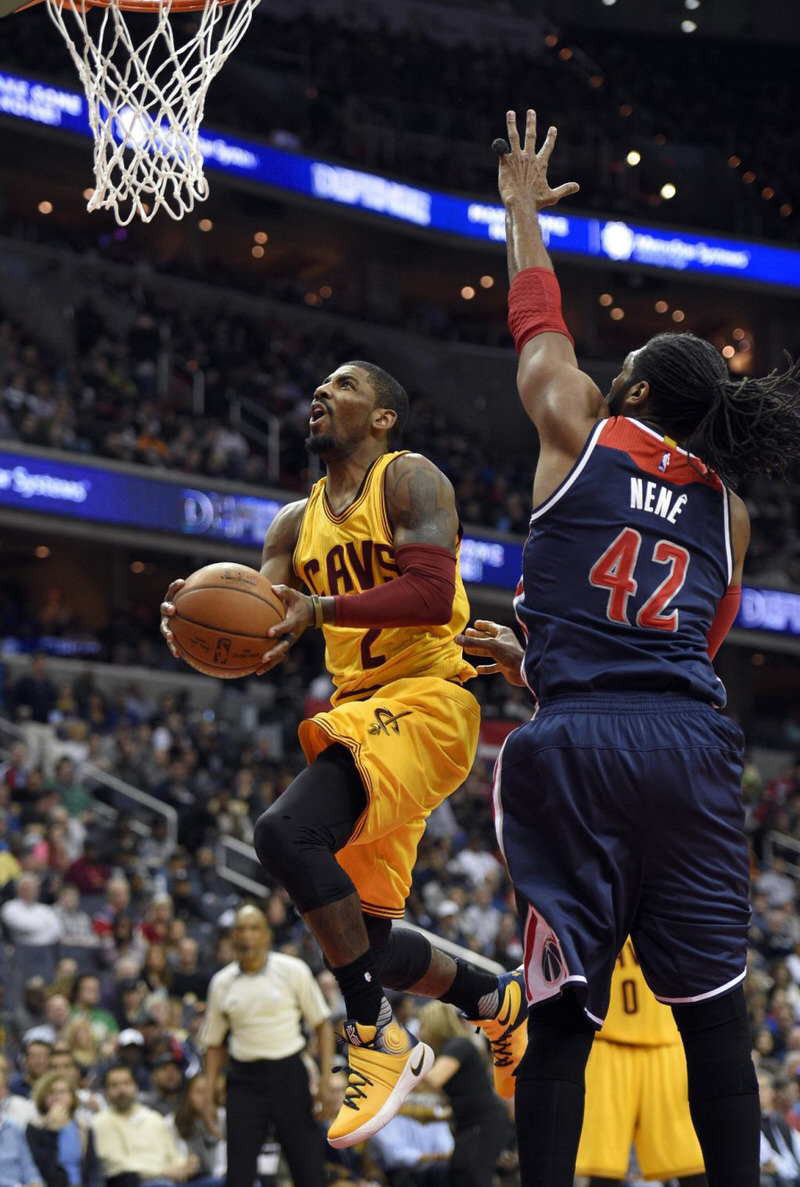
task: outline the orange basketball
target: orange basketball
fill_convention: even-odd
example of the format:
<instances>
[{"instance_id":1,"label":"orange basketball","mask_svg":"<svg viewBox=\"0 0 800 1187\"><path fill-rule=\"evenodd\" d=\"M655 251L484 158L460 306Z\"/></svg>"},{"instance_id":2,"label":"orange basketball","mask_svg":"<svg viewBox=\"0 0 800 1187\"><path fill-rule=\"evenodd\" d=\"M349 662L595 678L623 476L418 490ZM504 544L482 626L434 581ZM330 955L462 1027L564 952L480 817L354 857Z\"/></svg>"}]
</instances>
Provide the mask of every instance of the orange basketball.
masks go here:
<instances>
[{"instance_id":1,"label":"orange basketball","mask_svg":"<svg viewBox=\"0 0 800 1187\"><path fill-rule=\"evenodd\" d=\"M201 673L225 679L239 678L254 672L272 641L267 638L267 630L285 617L285 609L269 581L256 570L236 563L222 562L206 566L193 573L173 598L176 613L169 622L180 657Z\"/></svg>"}]
</instances>

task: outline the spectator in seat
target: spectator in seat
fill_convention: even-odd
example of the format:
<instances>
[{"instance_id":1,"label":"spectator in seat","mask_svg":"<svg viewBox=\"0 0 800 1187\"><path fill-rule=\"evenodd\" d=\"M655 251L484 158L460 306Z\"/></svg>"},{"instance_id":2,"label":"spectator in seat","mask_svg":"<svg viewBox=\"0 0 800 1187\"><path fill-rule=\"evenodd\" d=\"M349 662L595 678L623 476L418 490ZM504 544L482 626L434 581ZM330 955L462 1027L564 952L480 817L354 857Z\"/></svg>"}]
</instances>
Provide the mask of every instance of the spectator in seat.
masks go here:
<instances>
[{"instance_id":1,"label":"spectator in seat","mask_svg":"<svg viewBox=\"0 0 800 1187\"><path fill-rule=\"evenodd\" d=\"M93 1136L90 1127L76 1116L79 1105L77 1090L67 1077L58 1072L49 1072L37 1082L34 1092L34 1102L37 1108L37 1117L28 1124L26 1135L29 1147L46 1187L102 1187L103 1181L102 1171L95 1150Z\"/></svg>"},{"instance_id":2,"label":"spectator in seat","mask_svg":"<svg viewBox=\"0 0 800 1187\"><path fill-rule=\"evenodd\" d=\"M146 941L130 915L126 913L120 915L113 921L110 932L100 937L102 961L117 970L123 967L123 962L135 969L137 974L141 972L147 949Z\"/></svg>"},{"instance_id":3,"label":"spectator in seat","mask_svg":"<svg viewBox=\"0 0 800 1187\"><path fill-rule=\"evenodd\" d=\"M73 995L72 1012L73 1017L85 1019L90 1025L96 1042L102 1044L111 1036L116 1034L119 1028L115 1019L111 1013L101 1007L101 985L99 977L91 973L84 973L78 977Z\"/></svg>"},{"instance_id":4,"label":"spectator in seat","mask_svg":"<svg viewBox=\"0 0 800 1187\"><path fill-rule=\"evenodd\" d=\"M171 995L182 999L189 993L198 999L205 999L210 981L210 974L199 967L199 946L195 939L187 936L179 941L177 947L177 964L172 973L171 986Z\"/></svg>"},{"instance_id":5,"label":"spectator in seat","mask_svg":"<svg viewBox=\"0 0 800 1187\"><path fill-rule=\"evenodd\" d=\"M9 693L9 705L18 720L27 720L39 724L47 724L56 700L56 686L47 674L47 661L44 654L36 653L31 657L30 671L19 679L12 687Z\"/></svg>"},{"instance_id":6,"label":"spectator in seat","mask_svg":"<svg viewBox=\"0 0 800 1187\"><path fill-rule=\"evenodd\" d=\"M48 946L56 943L61 939L62 933L61 923L53 907L39 902L40 880L34 873L26 872L18 878L16 897L8 900L0 909L0 916L12 943L33 946Z\"/></svg>"},{"instance_id":7,"label":"spectator in seat","mask_svg":"<svg viewBox=\"0 0 800 1187\"><path fill-rule=\"evenodd\" d=\"M48 998L45 1008L45 1024L41 1031L49 1031L49 1037L51 1045L58 1039L63 1038L70 1021L70 1004L65 995L58 993L52 993ZM37 1032L41 1028L35 1028Z\"/></svg>"},{"instance_id":8,"label":"spectator in seat","mask_svg":"<svg viewBox=\"0 0 800 1187\"><path fill-rule=\"evenodd\" d=\"M145 1045L144 1037L140 1031L134 1028L126 1028L120 1032L118 1039L117 1056L116 1063L128 1067L135 1081L139 1092L149 1092L151 1085L151 1078L150 1071L146 1064Z\"/></svg>"},{"instance_id":9,"label":"spectator in seat","mask_svg":"<svg viewBox=\"0 0 800 1187\"><path fill-rule=\"evenodd\" d=\"M74 763L69 756L64 755L57 761L53 777L47 787L58 795L60 804L65 808L69 816L77 818L88 824L93 820L93 813L95 805L94 798L89 790L76 780Z\"/></svg>"},{"instance_id":10,"label":"spectator in seat","mask_svg":"<svg viewBox=\"0 0 800 1187\"><path fill-rule=\"evenodd\" d=\"M36 1111L33 1101L28 1097L16 1094L12 1091L9 1081L9 1061L4 1055L0 1055L0 1117L7 1118L15 1123L23 1132Z\"/></svg>"},{"instance_id":11,"label":"spectator in seat","mask_svg":"<svg viewBox=\"0 0 800 1187\"><path fill-rule=\"evenodd\" d=\"M93 927L95 931L102 939L112 934L115 921L129 913L130 905L130 886L127 879L115 876L109 879L106 886L107 901L93 918Z\"/></svg>"},{"instance_id":12,"label":"spectator in seat","mask_svg":"<svg viewBox=\"0 0 800 1187\"><path fill-rule=\"evenodd\" d=\"M18 1044L23 1045L23 1036L37 1026L46 1024L45 1010L47 997L47 986L42 976L36 975L27 979L25 983L22 1000L15 1010L13 1015L12 1024Z\"/></svg>"},{"instance_id":13,"label":"spectator in seat","mask_svg":"<svg viewBox=\"0 0 800 1187\"><path fill-rule=\"evenodd\" d=\"M65 881L75 886L82 893L98 894L104 890L110 877L110 869L101 859L101 851L98 842L91 837L87 837L84 847L83 856L79 858L69 866L65 874Z\"/></svg>"},{"instance_id":14,"label":"spectator in seat","mask_svg":"<svg viewBox=\"0 0 800 1187\"><path fill-rule=\"evenodd\" d=\"M207 921L207 914L194 892L188 870L181 868L175 872L171 891L175 917L187 923L195 921Z\"/></svg>"},{"instance_id":15,"label":"spectator in seat","mask_svg":"<svg viewBox=\"0 0 800 1187\"><path fill-rule=\"evenodd\" d=\"M89 1021L82 1017L74 1017L70 1021L66 1031L66 1036L75 1059L81 1069L82 1075L86 1076L92 1074L98 1065L100 1058L100 1053Z\"/></svg>"},{"instance_id":16,"label":"spectator in seat","mask_svg":"<svg viewBox=\"0 0 800 1187\"><path fill-rule=\"evenodd\" d=\"M165 1117L171 1115L177 1107L184 1085L184 1080L181 1059L171 1051L159 1055L152 1061L150 1074L151 1082L151 1091L142 1097L142 1103Z\"/></svg>"},{"instance_id":17,"label":"spectator in seat","mask_svg":"<svg viewBox=\"0 0 800 1187\"><path fill-rule=\"evenodd\" d=\"M76 1091L79 1102L78 1109L75 1115L78 1120L88 1123L96 1112L105 1107L105 1103L100 1095L90 1088L82 1086L81 1070L72 1053L66 1040L57 1040L51 1051L48 1068L49 1072L58 1072L70 1085Z\"/></svg>"},{"instance_id":18,"label":"spectator in seat","mask_svg":"<svg viewBox=\"0 0 800 1187\"><path fill-rule=\"evenodd\" d=\"M175 1112L168 1117L168 1123L174 1131L179 1148L183 1154L193 1153L197 1158L199 1166L198 1177L204 1178L209 1187L215 1184L220 1187L225 1183L224 1170L226 1162L225 1142L208 1128L204 1117L209 1111L209 1086L203 1073L197 1073L187 1080L179 1097ZM224 1119L218 1118L218 1125Z\"/></svg>"},{"instance_id":19,"label":"spectator in seat","mask_svg":"<svg viewBox=\"0 0 800 1187\"><path fill-rule=\"evenodd\" d=\"M37 1080L47 1072L48 1068L51 1049L51 1044L39 1038L33 1037L25 1044L22 1060L22 1066L19 1072L12 1077L8 1085L11 1093L28 1099L32 1099L33 1087Z\"/></svg>"},{"instance_id":20,"label":"spectator in seat","mask_svg":"<svg viewBox=\"0 0 800 1187\"><path fill-rule=\"evenodd\" d=\"M775 1080L770 1074L760 1070L758 1077L761 1112L761 1150L760 1155L761 1177L761 1187L800 1187L800 1135L789 1127L775 1107Z\"/></svg>"},{"instance_id":21,"label":"spectator in seat","mask_svg":"<svg viewBox=\"0 0 800 1187\"><path fill-rule=\"evenodd\" d=\"M65 944L89 948L96 948L100 941L93 930L90 915L80 907L80 891L76 885L67 883L60 889L54 910L61 924L61 941Z\"/></svg>"},{"instance_id":22,"label":"spectator in seat","mask_svg":"<svg viewBox=\"0 0 800 1187\"><path fill-rule=\"evenodd\" d=\"M129 1068L115 1065L106 1070L103 1082L109 1109L97 1115L91 1123L96 1147L109 1187L174 1187L174 1183L184 1183L198 1172L199 1164L195 1155L182 1156L164 1118L154 1111L138 1103L136 1099L136 1084Z\"/></svg>"},{"instance_id":23,"label":"spectator in seat","mask_svg":"<svg viewBox=\"0 0 800 1187\"><path fill-rule=\"evenodd\" d=\"M165 893L153 895L146 919L142 926L142 932L148 944L164 945L168 942L170 925L173 918L173 905L171 896Z\"/></svg>"},{"instance_id":24,"label":"spectator in seat","mask_svg":"<svg viewBox=\"0 0 800 1187\"><path fill-rule=\"evenodd\" d=\"M462 928L478 952L489 953L495 942L502 914L493 904L493 891L491 883L487 880L481 883L475 888L470 905L464 911L462 919Z\"/></svg>"},{"instance_id":25,"label":"spectator in seat","mask_svg":"<svg viewBox=\"0 0 800 1187\"><path fill-rule=\"evenodd\" d=\"M0 1187L42 1187L42 1180L32 1156L23 1131L17 1124L6 1116L0 1115Z\"/></svg>"}]
</instances>

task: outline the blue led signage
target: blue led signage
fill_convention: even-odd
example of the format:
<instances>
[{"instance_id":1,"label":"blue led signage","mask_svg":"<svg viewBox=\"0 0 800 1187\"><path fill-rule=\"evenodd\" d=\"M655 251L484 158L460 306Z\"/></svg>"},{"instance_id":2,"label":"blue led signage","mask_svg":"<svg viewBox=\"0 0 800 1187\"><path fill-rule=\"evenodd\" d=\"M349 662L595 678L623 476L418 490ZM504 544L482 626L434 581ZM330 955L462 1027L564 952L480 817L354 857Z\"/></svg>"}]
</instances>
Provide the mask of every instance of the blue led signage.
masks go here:
<instances>
[{"instance_id":1,"label":"blue led signage","mask_svg":"<svg viewBox=\"0 0 800 1187\"><path fill-rule=\"evenodd\" d=\"M269 525L284 504L281 500L222 492L80 464L0 451L0 507L39 512L97 523L222 541L260 550ZM517 583L521 565L522 545L470 537L462 543L462 570L465 581L512 589Z\"/></svg>"},{"instance_id":2,"label":"blue led signage","mask_svg":"<svg viewBox=\"0 0 800 1187\"><path fill-rule=\"evenodd\" d=\"M240 139L207 129L200 135L200 146L207 168L243 178L280 190L360 210L410 225L479 240L501 242L505 239L504 211L500 205L470 200ZM545 240L552 252L681 272L732 278L800 290L800 251L785 248L630 223L556 212L544 212L539 216ZM87 103L83 95L0 71L0 114L90 137Z\"/></svg>"},{"instance_id":3,"label":"blue led signage","mask_svg":"<svg viewBox=\"0 0 800 1187\"><path fill-rule=\"evenodd\" d=\"M30 510L97 523L119 525L134 529L223 541L260 551L266 531L283 504L283 500L221 492L157 478L0 450L0 508ZM461 570L464 581L513 591L516 587L522 567L522 543L465 535L461 550ZM745 586L735 627L800 635L800 594Z\"/></svg>"}]
</instances>

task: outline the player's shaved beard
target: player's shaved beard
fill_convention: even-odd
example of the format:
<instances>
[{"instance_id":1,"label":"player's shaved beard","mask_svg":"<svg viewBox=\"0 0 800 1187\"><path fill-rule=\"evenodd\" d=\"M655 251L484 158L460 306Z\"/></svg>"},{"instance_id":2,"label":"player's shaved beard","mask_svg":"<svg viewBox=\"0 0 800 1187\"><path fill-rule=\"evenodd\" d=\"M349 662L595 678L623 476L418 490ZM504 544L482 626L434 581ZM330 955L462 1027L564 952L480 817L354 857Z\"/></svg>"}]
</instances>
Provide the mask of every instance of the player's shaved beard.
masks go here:
<instances>
[{"instance_id":1,"label":"player's shaved beard","mask_svg":"<svg viewBox=\"0 0 800 1187\"><path fill-rule=\"evenodd\" d=\"M321 433L314 435L309 435L305 441L305 447L309 453L321 456L334 450L336 445L333 435L329 433Z\"/></svg>"},{"instance_id":2,"label":"player's shaved beard","mask_svg":"<svg viewBox=\"0 0 800 1187\"><path fill-rule=\"evenodd\" d=\"M621 414L623 405L627 395L633 385L634 384L630 383L625 387L621 387L618 391L614 392L610 391L605 398L609 409L609 416L617 416Z\"/></svg>"}]
</instances>

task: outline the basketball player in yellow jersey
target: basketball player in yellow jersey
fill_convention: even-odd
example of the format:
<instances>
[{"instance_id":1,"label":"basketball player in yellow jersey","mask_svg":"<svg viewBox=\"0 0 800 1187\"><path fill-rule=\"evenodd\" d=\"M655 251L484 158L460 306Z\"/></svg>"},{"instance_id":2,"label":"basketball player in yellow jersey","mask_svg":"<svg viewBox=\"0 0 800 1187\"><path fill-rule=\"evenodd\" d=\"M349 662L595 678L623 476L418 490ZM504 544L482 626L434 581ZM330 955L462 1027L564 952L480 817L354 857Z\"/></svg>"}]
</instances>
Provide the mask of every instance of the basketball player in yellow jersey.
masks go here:
<instances>
[{"instance_id":1,"label":"basketball player in yellow jersey","mask_svg":"<svg viewBox=\"0 0 800 1187\"><path fill-rule=\"evenodd\" d=\"M645 981L629 938L618 958L612 978L610 1004L602 1029L597 1033L587 1067L584 1123L577 1159L577 1174L590 1177L590 1187L625 1183L631 1148L634 1144L644 1179L677 1180L684 1187L707 1187L702 1155L689 1114L686 1064L681 1040L670 1009L657 1001Z\"/></svg>"},{"instance_id":2,"label":"basketball player in yellow jersey","mask_svg":"<svg viewBox=\"0 0 800 1187\"><path fill-rule=\"evenodd\" d=\"M344 995L350 1078L345 1101L327 1136L335 1147L349 1146L368 1138L390 1119L433 1063L433 1052L396 1023L382 986L450 1001L486 1032L493 1050L496 1089L502 1096L514 1095L513 1073L526 1042L526 1004L521 971L496 977L435 949L417 932L391 926L403 914L418 844L430 812L468 777L478 743L479 705L464 685L475 673L453 638L467 626L468 604L457 566L460 530L451 483L426 457L393 449L407 415L407 396L398 382L374 364L358 361L344 364L318 386L311 402L307 447L323 459L327 472L306 499L290 504L277 515L264 541L262 570L286 605L286 619L269 632L275 638L260 670L265 673L281 661L304 629L324 631L327 665L336 686L332 709L300 724L299 737L309 764L256 824L255 848L267 872L284 886L317 939ZM162 630L171 645L169 619L178 582L171 584L163 610Z\"/></svg>"}]
</instances>

